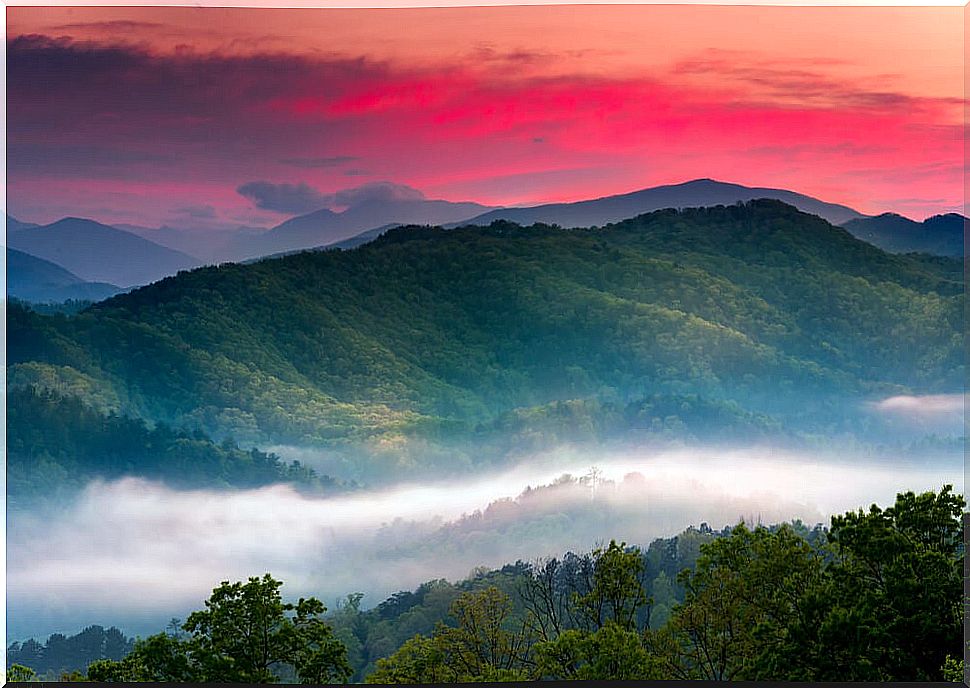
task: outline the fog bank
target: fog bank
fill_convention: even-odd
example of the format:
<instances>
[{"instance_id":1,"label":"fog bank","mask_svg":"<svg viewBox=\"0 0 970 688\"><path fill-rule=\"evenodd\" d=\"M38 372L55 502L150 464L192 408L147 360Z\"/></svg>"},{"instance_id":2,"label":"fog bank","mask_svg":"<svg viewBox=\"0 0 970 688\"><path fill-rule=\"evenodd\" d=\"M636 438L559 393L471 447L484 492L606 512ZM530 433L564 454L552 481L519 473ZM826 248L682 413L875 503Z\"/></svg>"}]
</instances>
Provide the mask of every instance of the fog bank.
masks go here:
<instances>
[{"instance_id":1,"label":"fog bank","mask_svg":"<svg viewBox=\"0 0 970 688\"><path fill-rule=\"evenodd\" d=\"M8 639L75 631L85 624L119 625L129 632L145 633L160 629L169 618L199 607L217 582L270 572L284 581L285 595L315 594L330 606L347 592L365 592L365 606L377 604L389 594L434 578L463 578L477 565L498 566L511 561L582 550L613 537L642 545L705 521L716 529L743 519L771 523L799 518L809 524L827 521L829 514L876 503L890 504L897 491L937 489L946 481L963 490L963 466L954 462L919 465L845 458L839 461L770 450L728 451L686 449L661 453L629 452L591 456L567 450L547 452L508 470L449 481L407 484L323 498L303 495L284 485L236 492L178 491L136 478L89 485L77 501L54 513L19 515L8 534ZM562 474L587 475L595 465L596 480L564 481L550 489L522 491L555 483Z\"/></svg>"}]
</instances>

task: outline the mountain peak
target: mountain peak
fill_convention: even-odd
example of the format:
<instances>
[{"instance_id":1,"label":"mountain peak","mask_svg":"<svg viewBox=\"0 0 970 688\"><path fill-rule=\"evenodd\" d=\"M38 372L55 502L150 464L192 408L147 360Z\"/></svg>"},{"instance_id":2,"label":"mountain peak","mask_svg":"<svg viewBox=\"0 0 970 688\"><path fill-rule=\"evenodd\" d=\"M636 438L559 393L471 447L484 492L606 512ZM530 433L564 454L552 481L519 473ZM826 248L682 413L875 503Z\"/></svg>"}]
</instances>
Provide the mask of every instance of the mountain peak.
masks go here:
<instances>
[{"instance_id":1,"label":"mountain peak","mask_svg":"<svg viewBox=\"0 0 970 688\"><path fill-rule=\"evenodd\" d=\"M695 179L679 184L672 185L672 186L711 185L738 186L738 185L717 180L711 178L705 177Z\"/></svg>"},{"instance_id":2,"label":"mountain peak","mask_svg":"<svg viewBox=\"0 0 970 688\"><path fill-rule=\"evenodd\" d=\"M149 283L182 270L197 266L199 262L186 254L167 248L127 231L86 218L66 217L53 223L25 231L16 232L7 238L9 246L62 267L85 281L107 283L124 287Z\"/></svg>"},{"instance_id":3,"label":"mountain peak","mask_svg":"<svg viewBox=\"0 0 970 688\"><path fill-rule=\"evenodd\" d=\"M73 216L68 216L47 225L40 227L46 229L62 228L68 226L79 226L92 228L97 227L122 232L121 230L91 219Z\"/></svg>"},{"instance_id":4,"label":"mountain peak","mask_svg":"<svg viewBox=\"0 0 970 688\"><path fill-rule=\"evenodd\" d=\"M844 224L844 228L859 238L874 244L887 251L899 253L916 252L947 256L959 257L965 255L964 236L966 218L954 213L932 216L922 222L918 222L896 213L888 212L877 216L857 219Z\"/></svg>"},{"instance_id":5,"label":"mountain peak","mask_svg":"<svg viewBox=\"0 0 970 688\"><path fill-rule=\"evenodd\" d=\"M614 223L652 211L670 208L707 207L719 205L728 205L764 198L779 200L794 206L804 212L819 216L833 224L838 225L853 219L863 217L861 213L843 205L828 203L812 197L781 189L750 187L704 177L680 183L648 188L628 193L569 203L559 203L523 208L509 208L494 210L469 220L469 224L486 225L495 220L507 220L527 225L537 222L571 228L598 226Z\"/></svg>"}]
</instances>

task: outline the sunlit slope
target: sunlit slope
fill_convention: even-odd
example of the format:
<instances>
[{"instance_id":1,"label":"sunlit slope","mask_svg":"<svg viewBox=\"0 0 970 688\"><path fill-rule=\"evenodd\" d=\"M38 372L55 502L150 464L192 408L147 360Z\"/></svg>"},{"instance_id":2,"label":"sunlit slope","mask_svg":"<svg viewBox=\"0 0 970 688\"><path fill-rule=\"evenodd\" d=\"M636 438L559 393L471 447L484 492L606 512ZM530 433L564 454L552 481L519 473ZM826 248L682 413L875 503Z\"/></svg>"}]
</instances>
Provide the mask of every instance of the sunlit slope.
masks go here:
<instances>
[{"instance_id":1,"label":"sunlit slope","mask_svg":"<svg viewBox=\"0 0 970 688\"><path fill-rule=\"evenodd\" d=\"M658 394L696 394L796 422L810 422L813 409L898 392L928 393L959 390L963 379L961 261L887 254L816 217L776 201L754 201L745 205L652 213L595 231L498 223L487 228L402 228L355 250L305 253L251 264L201 268L109 300L74 318L50 317L10 309L8 340L12 381L56 387L62 376L80 374L91 389L107 390L125 412L174 421L214 432L291 442L351 438L404 430L431 433L470 430L513 409L578 398L638 399Z\"/></svg>"}]
</instances>

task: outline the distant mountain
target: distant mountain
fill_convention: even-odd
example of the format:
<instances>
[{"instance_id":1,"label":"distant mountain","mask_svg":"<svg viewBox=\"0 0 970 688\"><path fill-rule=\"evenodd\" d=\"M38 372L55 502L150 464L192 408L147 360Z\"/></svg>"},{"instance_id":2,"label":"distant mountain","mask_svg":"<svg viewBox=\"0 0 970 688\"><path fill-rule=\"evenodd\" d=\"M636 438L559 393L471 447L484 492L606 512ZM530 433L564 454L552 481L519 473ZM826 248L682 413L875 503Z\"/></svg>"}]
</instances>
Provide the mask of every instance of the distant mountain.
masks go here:
<instances>
[{"instance_id":1,"label":"distant mountain","mask_svg":"<svg viewBox=\"0 0 970 688\"><path fill-rule=\"evenodd\" d=\"M100 282L87 282L56 264L17 250L8 248L6 252L7 284L7 295L31 302L62 302L70 299L99 301L119 293L121 289L114 285Z\"/></svg>"},{"instance_id":2,"label":"distant mountain","mask_svg":"<svg viewBox=\"0 0 970 688\"><path fill-rule=\"evenodd\" d=\"M116 223L115 227L134 234L152 242L194 257L205 263L218 263L233 259L233 246L238 242L244 242L248 239L258 236L268 231L265 227L240 226L233 228L200 228L174 227L166 225L159 227L148 227Z\"/></svg>"},{"instance_id":3,"label":"distant mountain","mask_svg":"<svg viewBox=\"0 0 970 688\"><path fill-rule=\"evenodd\" d=\"M842 226L858 238L878 246L884 250L895 253L917 252L956 257L965 255L964 235L967 219L961 215L952 213L930 217L922 222L918 222L894 213L886 213L878 216L855 219L846 223Z\"/></svg>"},{"instance_id":4,"label":"distant mountain","mask_svg":"<svg viewBox=\"0 0 970 688\"><path fill-rule=\"evenodd\" d=\"M24 229L8 235L8 246L57 264L85 281L107 283L124 287L148 284L186 269L198 266L200 261L186 254L159 245L128 232L90 220L77 218L65 218L52 224Z\"/></svg>"},{"instance_id":5,"label":"distant mountain","mask_svg":"<svg viewBox=\"0 0 970 688\"><path fill-rule=\"evenodd\" d=\"M6 229L8 234L39 226L33 223L26 223L20 221L8 214L6 217Z\"/></svg>"},{"instance_id":6,"label":"distant mountain","mask_svg":"<svg viewBox=\"0 0 970 688\"><path fill-rule=\"evenodd\" d=\"M397 223L393 223L369 230L340 241L325 245L306 248L300 248L236 261L242 264L250 264L264 260L281 258L305 252L323 251L337 249L344 250L354 248L373 241L391 229L403 226Z\"/></svg>"},{"instance_id":7,"label":"distant mountain","mask_svg":"<svg viewBox=\"0 0 970 688\"><path fill-rule=\"evenodd\" d=\"M327 245L326 248L350 249L371 242L384 234L391 229L402 226L400 223L391 223L372 229L363 232L346 239Z\"/></svg>"},{"instance_id":8,"label":"distant mountain","mask_svg":"<svg viewBox=\"0 0 970 688\"><path fill-rule=\"evenodd\" d=\"M402 224L439 225L463 221L489 210L489 206L468 202L454 202L439 200L371 200L354 205L339 213L326 208L288 220L260 235L240 238L234 243L230 253L233 259L248 258L334 244L362 232L391 224Z\"/></svg>"},{"instance_id":9,"label":"distant mountain","mask_svg":"<svg viewBox=\"0 0 970 688\"><path fill-rule=\"evenodd\" d=\"M670 208L676 209L725 205L765 198L783 201L807 213L817 215L836 225L864 216L851 208L826 202L787 190L751 187L705 179L700 179L684 183L650 188L630 193L577 202L552 204L523 208L506 208L494 210L466 221L461 224L487 225L496 220L505 220L525 225L536 223L556 224L568 228L600 226L621 221L644 213Z\"/></svg>"}]
</instances>

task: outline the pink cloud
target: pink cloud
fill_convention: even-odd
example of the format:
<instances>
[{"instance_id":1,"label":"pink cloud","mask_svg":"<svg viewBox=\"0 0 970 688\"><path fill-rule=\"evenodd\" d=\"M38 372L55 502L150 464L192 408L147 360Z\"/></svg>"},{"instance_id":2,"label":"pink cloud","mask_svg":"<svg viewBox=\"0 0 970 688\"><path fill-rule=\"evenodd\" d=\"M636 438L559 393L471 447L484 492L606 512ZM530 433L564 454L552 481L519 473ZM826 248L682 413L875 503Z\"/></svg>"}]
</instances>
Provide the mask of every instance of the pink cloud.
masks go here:
<instances>
[{"instance_id":1,"label":"pink cloud","mask_svg":"<svg viewBox=\"0 0 970 688\"><path fill-rule=\"evenodd\" d=\"M344 55L323 57L300 54L155 53L146 48L23 36L8 40L11 207L42 208L54 187L92 190L92 178L105 181L87 202L79 192L77 214L109 204L108 189L122 195L148 194L145 216L159 215L158 207L209 203L222 213L242 213L247 207L233 189L256 178L276 184L308 183L326 193L346 186L346 175L366 171L360 182L388 179L437 195L495 203L516 203L576 199L697 177L715 177L742 183L786 187L873 212L895 209L893 199L909 199L905 208L918 217L962 204L962 135L956 98L922 96L893 89L893 80L885 75L846 77L841 60L793 61L756 55L708 55L671 66L591 75L542 73L557 60L547 53L481 63L408 65ZM285 160L335 161L296 169Z\"/></svg>"}]
</instances>

